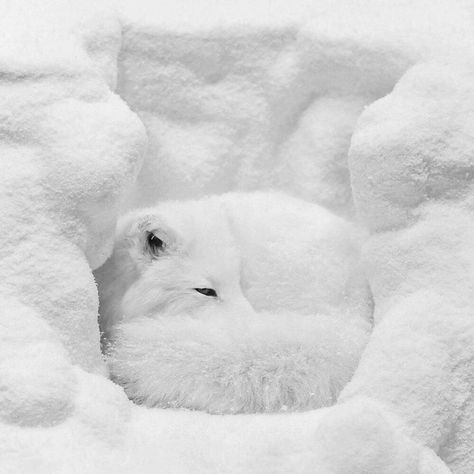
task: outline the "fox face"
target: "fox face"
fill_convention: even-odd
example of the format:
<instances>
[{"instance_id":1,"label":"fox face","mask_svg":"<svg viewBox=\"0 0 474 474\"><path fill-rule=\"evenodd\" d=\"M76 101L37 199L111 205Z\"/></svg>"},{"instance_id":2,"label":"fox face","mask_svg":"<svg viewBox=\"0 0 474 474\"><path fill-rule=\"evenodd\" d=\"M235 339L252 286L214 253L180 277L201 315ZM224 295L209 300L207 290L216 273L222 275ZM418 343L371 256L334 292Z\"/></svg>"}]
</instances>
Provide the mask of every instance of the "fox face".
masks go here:
<instances>
[{"instance_id":1,"label":"fox face","mask_svg":"<svg viewBox=\"0 0 474 474\"><path fill-rule=\"evenodd\" d=\"M131 399L150 406L191 408L216 413L238 413L309 409L331 404L352 374L365 341L368 326L362 304L344 307L351 298L348 282L359 255L349 225L321 208L286 196L270 193L236 193L194 201L165 203L126 215L119 223L113 255L96 274L99 288L101 328L109 345L109 364L113 378L123 386Z\"/></svg>"},{"instance_id":2,"label":"fox face","mask_svg":"<svg viewBox=\"0 0 474 474\"><path fill-rule=\"evenodd\" d=\"M114 253L110 261L96 273L101 296L101 312L102 330L107 334L111 326L121 320L128 320L138 317L152 317L158 315L194 314L214 308L223 312L235 311L252 313L253 309L242 290L242 261L235 238L230 231L224 211L217 203L209 200L204 207L190 203L171 203L163 205L156 209L148 209L126 216L119 225Z\"/></svg>"}]
</instances>

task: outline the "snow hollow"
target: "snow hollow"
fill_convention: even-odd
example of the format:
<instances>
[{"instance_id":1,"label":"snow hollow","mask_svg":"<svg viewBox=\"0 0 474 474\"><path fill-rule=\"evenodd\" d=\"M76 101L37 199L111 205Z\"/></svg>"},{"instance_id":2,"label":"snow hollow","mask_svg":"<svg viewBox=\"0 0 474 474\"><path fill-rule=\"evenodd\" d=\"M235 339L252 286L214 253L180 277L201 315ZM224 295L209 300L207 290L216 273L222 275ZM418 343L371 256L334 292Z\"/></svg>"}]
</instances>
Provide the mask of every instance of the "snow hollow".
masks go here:
<instances>
[{"instance_id":1,"label":"snow hollow","mask_svg":"<svg viewBox=\"0 0 474 474\"><path fill-rule=\"evenodd\" d=\"M0 473L290 473L346 474L474 473L473 339L472 298L474 286L473 252L474 102L473 80L474 6L471 1L305 0L219 0L138 1L0 0L0 140L2 165L0 179ZM361 241L354 273L368 285L350 289L359 297L342 302L364 301L357 311L369 308L371 333L354 375L333 406L297 413L213 415L200 411L147 408L131 403L121 387L110 381L100 346L97 287L93 275L112 254L117 219L127 212L170 200L195 200L211 194L254 192L276 190L304 200L358 231ZM338 265L329 266L335 273L304 294L311 298L337 274ZM275 274L262 273L271 283ZM281 232L292 228L282 221Z\"/></svg>"}]
</instances>

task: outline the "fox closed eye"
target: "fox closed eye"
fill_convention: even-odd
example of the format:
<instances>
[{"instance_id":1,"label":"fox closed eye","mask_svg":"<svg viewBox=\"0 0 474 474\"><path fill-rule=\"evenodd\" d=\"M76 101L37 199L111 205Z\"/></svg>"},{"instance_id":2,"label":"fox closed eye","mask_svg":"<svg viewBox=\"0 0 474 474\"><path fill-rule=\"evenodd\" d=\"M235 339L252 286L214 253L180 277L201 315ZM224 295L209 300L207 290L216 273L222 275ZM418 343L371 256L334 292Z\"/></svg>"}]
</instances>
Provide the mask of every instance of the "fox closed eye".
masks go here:
<instances>
[{"instance_id":1,"label":"fox closed eye","mask_svg":"<svg viewBox=\"0 0 474 474\"><path fill-rule=\"evenodd\" d=\"M217 294L215 290L214 289L206 288L194 288L194 290L206 296L213 297L217 297Z\"/></svg>"}]
</instances>

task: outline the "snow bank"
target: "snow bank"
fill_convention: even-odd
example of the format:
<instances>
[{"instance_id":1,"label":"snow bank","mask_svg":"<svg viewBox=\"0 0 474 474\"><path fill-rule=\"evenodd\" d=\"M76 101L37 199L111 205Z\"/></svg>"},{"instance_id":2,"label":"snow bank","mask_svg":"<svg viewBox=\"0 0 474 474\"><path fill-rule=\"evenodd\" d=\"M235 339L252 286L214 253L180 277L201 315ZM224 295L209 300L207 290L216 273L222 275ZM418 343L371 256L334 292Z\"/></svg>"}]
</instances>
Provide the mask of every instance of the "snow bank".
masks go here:
<instances>
[{"instance_id":1,"label":"snow bank","mask_svg":"<svg viewBox=\"0 0 474 474\"><path fill-rule=\"evenodd\" d=\"M235 189L251 189L275 186L346 215L353 215L352 196L347 160L347 153L353 128L364 106L387 94L410 66L423 59L455 50L462 56L462 51L470 47L472 24L463 11L448 1L419 0L393 3L388 1L346 0L335 5L331 0L300 0L289 5L284 0L230 1L163 1L159 2L121 2L124 21L123 41L118 79L118 91L146 125L150 141L148 150L131 205L150 205L163 198L182 198Z\"/></svg>"},{"instance_id":2,"label":"snow bank","mask_svg":"<svg viewBox=\"0 0 474 474\"><path fill-rule=\"evenodd\" d=\"M472 71L450 65L428 63L413 67L396 86L393 93L370 106L363 115L354 134L350 155L355 197L362 219L376 232L365 246L364 259L375 301L376 328L353 381L346 389L345 397L370 396L384 402L408 422L410 435L440 452L455 473L473 472L474 462L471 451L474 437L472 395L474 389L472 337L474 333L472 317L473 259L472 189L474 140Z\"/></svg>"},{"instance_id":3,"label":"snow bank","mask_svg":"<svg viewBox=\"0 0 474 474\"><path fill-rule=\"evenodd\" d=\"M3 33L0 48L0 139L2 167L0 193L1 234L0 239L0 423L0 471L5 472L24 472L22 462L40 468L50 464L50 472L64 471L64 464L57 464L42 451L41 446L50 429L81 419L85 429L107 432L118 420L122 409L111 399L119 397L126 404L124 395L104 378L105 370L100 350L97 320L97 292L91 269L102 264L111 251L115 221L124 189L131 184L139 168L146 140L143 126L138 118L110 88L115 83L117 55L120 44L120 25L107 6L50 1L46 2L1 2L0 7L0 29ZM101 398L95 401L94 389L98 379L106 388ZM94 404L100 407L94 415ZM67 438L75 438L72 430Z\"/></svg>"},{"instance_id":4,"label":"snow bank","mask_svg":"<svg viewBox=\"0 0 474 474\"><path fill-rule=\"evenodd\" d=\"M472 367L470 309L472 290L471 250L472 72L459 65L471 62L473 7L468 1L343 1L335 7L333 1L200 1L127 2L11 1L0 2L0 109L1 179L0 288L0 467L7 472L157 472L270 472L369 473L447 472L427 446L442 456L455 473L473 472ZM376 305L376 329L354 380L348 385L340 406L304 414L269 417L211 417L203 414L140 409L131 405L118 387L104 378L97 323L97 296L91 270L101 265L110 253L115 221L124 195L130 208L164 198L196 197L210 192L275 186L354 218L354 202L361 219L373 233L365 248L365 263ZM147 143L145 162L134 189L127 190L137 173ZM350 143L350 177L346 159Z\"/></svg>"}]
</instances>

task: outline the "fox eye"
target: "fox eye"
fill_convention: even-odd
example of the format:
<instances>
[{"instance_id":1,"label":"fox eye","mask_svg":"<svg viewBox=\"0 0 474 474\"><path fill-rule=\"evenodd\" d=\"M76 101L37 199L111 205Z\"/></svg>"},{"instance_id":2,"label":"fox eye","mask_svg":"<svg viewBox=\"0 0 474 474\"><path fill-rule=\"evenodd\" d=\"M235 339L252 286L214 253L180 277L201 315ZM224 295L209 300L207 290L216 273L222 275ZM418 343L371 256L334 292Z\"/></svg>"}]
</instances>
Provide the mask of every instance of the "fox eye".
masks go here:
<instances>
[{"instance_id":1,"label":"fox eye","mask_svg":"<svg viewBox=\"0 0 474 474\"><path fill-rule=\"evenodd\" d=\"M206 288L194 288L195 290L196 291L206 296L213 297L217 297L217 294L215 290L214 289Z\"/></svg>"},{"instance_id":2,"label":"fox eye","mask_svg":"<svg viewBox=\"0 0 474 474\"><path fill-rule=\"evenodd\" d=\"M150 250L153 255L157 255L163 250L164 246L164 242L154 234L150 231L147 236L147 243Z\"/></svg>"}]
</instances>

